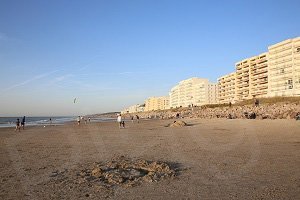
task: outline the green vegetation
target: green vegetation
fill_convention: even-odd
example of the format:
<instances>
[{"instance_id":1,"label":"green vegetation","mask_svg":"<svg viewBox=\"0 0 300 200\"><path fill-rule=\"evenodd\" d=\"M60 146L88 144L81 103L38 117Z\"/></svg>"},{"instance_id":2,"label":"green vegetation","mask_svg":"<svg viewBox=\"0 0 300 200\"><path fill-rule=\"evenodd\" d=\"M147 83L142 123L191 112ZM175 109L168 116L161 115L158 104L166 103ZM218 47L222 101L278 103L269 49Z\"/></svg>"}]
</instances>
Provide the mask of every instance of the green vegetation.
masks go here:
<instances>
[{"instance_id":1,"label":"green vegetation","mask_svg":"<svg viewBox=\"0 0 300 200\"><path fill-rule=\"evenodd\" d=\"M258 98L260 104L267 104L284 103L282 102L291 103L300 103L300 97L271 97L269 98ZM241 102L234 104L236 106L249 105L254 104L254 99L248 99L250 100L245 100Z\"/></svg>"}]
</instances>

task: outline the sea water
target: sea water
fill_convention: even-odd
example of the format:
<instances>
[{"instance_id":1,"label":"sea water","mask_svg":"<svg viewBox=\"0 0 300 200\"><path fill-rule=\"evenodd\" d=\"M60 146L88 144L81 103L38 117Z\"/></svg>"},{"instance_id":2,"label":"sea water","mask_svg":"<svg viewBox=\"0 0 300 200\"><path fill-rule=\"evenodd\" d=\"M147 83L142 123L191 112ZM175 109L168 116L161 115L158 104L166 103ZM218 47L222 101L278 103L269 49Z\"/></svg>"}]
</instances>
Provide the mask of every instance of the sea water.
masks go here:
<instances>
[{"instance_id":1,"label":"sea water","mask_svg":"<svg viewBox=\"0 0 300 200\"><path fill-rule=\"evenodd\" d=\"M70 117L25 117L25 126L50 125L50 124L55 125L62 125L67 122L70 122L75 121L76 117L72 117L72 116ZM19 119L21 123L23 117L0 117L0 128L3 127L14 127L16 123L17 119ZM51 118L51 121L53 122L50 122L50 118Z\"/></svg>"},{"instance_id":2,"label":"sea water","mask_svg":"<svg viewBox=\"0 0 300 200\"><path fill-rule=\"evenodd\" d=\"M54 125L62 125L68 122L76 122L77 120L77 116L65 116L67 117L25 117L25 126L46 126L51 124ZM17 119L19 119L21 123L23 117L0 117L0 128L7 127L14 127L16 123ZM91 122L106 122L115 120L115 118L106 118L98 117L96 118L91 118ZM86 117L85 118L88 122L88 117ZM51 122L50 123L50 118L51 118Z\"/></svg>"}]
</instances>

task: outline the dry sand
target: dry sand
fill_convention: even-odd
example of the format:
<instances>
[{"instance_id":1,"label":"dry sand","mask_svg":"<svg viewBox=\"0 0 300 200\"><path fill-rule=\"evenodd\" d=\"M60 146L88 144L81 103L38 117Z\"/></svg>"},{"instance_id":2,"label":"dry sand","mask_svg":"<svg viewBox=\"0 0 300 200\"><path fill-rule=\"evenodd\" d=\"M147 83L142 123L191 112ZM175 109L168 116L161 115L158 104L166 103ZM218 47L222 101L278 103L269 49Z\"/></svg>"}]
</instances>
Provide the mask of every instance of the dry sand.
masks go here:
<instances>
[{"instance_id":1,"label":"dry sand","mask_svg":"<svg viewBox=\"0 0 300 200\"><path fill-rule=\"evenodd\" d=\"M0 199L154 199L300 199L300 122L292 120L235 120L215 119L209 120L191 119L186 122L190 125L183 127L166 127L173 120L148 120L135 123L127 122L126 129L119 129L117 123L110 122L81 125L70 124L62 126L30 127L20 133L14 132L13 128L0 128ZM121 184L111 188L104 188L94 182L89 181L81 182L78 175L83 171L91 168L96 163L106 163L116 156L122 156L135 160L141 159L168 163L172 169L176 170L176 176L167 177L157 182L143 182L133 187L125 187Z\"/></svg>"}]
</instances>

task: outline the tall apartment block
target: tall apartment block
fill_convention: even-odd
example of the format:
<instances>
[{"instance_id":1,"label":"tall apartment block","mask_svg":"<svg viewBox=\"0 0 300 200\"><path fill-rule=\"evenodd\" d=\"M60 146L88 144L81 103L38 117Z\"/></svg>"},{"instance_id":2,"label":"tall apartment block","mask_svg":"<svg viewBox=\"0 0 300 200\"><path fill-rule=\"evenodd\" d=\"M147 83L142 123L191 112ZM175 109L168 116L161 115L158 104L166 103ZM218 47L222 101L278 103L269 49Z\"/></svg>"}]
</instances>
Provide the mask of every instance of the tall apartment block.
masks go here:
<instances>
[{"instance_id":1,"label":"tall apartment block","mask_svg":"<svg viewBox=\"0 0 300 200\"><path fill-rule=\"evenodd\" d=\"M218 92L218 84L213 83L209 83L208 86L208 91L207 89L208 95L207 93L208 97L208 104L217 104L218 102L217 98Z\"/></svg>"},{"instance_id":2,"label":"tall apartment block","mask_svg":"<svg viewBox=\"0 0 300 200\"><path fill-rule=\"evenodd\" d=\"M273 45L268 47L269 53L269 85L268 96L272 97L273 96L300 96L300 37L296 37L298 38L289 39Z\"/></svg>"},{"instance_id":3,"label":"tall apartment block","mask_svg":"<svg viewBox=\"0 0 300 200\"><path fill-rule=\"evenodd\" d=\"M152 97L148 98L145 102L145 111L149 111L162 110L169 109L169 97L167 96L164 96L160 97Z\"/></svg>"},{"instance_id":4,"label":"tall apartment block","mask_svg":"<svg viewBox=\"0 0 300 200\"><path fill-rule=\"evenodd\" d=\"M250 72L250 59L245 59L241 61L236 63L236 100L239 101L245 99L249 99L250 97L250 80L249 76Z\"/></svg>"},{"instance_id":5,"label":"tall apartment block","mask_svg":"<svg viewBox=\"0 0 300 200\"><path fill-rule=\"evenodd\" d=\"M235 99L235 88L236 76L236 72L234 72L223 76L218 79L218 102L222 104L225 103L230 103L228 102L234 103Z\"/></svg>"},{"instance_id":6,"label":"tall apartment block","mask_svg":"<svg viewBox=\"0 0 300 200\"><path fill-rule=\"evenodd\" d=\"M251 97L256 98L266 97L268 92L268 53L263 53L259 55L254 57L250 60L250 93Z\"/></svg>"},{"instance_id":7,"label":"tall apartment block","mask_svg":"<svg viewBox=\"0 0 300 200\"><path fill-rule=\"evenodd\" d=\"M179 84L172 88L169 94L170 96L170 106L171 108L182 107L188 107L192 105L202 106L201 105L216 103L217 95L217 85L215 84L209 83L208 79L197 78L195 77L186 80L180 81Z\"/></svg>"},{"instance_id":8,"label":"tall apartment block","mask_svg":"<svg viewBox=\"0 0 300 200\"><path fill-rule=\"evenodd\" d=\"M262 53L260 55L245 59L237 63L236 64L236 89L235 100L238 101L249 99L257 97L266 97L268 90L268 53Z\"/></svg>"}]
</instances>

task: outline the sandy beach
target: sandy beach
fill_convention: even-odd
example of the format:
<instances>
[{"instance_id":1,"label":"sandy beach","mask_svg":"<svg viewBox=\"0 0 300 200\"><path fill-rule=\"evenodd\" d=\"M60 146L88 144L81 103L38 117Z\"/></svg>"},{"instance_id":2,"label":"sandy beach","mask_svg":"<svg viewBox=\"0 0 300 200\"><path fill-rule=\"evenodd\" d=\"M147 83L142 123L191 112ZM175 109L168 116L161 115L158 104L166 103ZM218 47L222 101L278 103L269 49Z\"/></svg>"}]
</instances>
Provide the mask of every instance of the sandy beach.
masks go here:
<instances>
[{"instance_id":1,"label":"sandy beach","mask_svg":"<svg viewBox=\"0 0 300 200\"><path fill-rule=\"evenodd\" d=\"M238 119L234 120L220 119L186 119L189 126L181 127L166 127L173 120L143 120L139 123L126 122L126 129L119 129L118 124L114 122L92 123L78 126L74 123L61 126L29 127L19 133L12 128L0 128L0 199L145 199L300 199L300 122L293 120L246 120ZM169 163L171 167L176 168L176 176L163 179L157 182L144 182L132 187L117 186L108 189L99 187L93 184L76 182L76 174L98 162L106 162L116 156L125 156L131 159L142 159L150 161L159 161Z\"/></svg>"}]
</instances>

